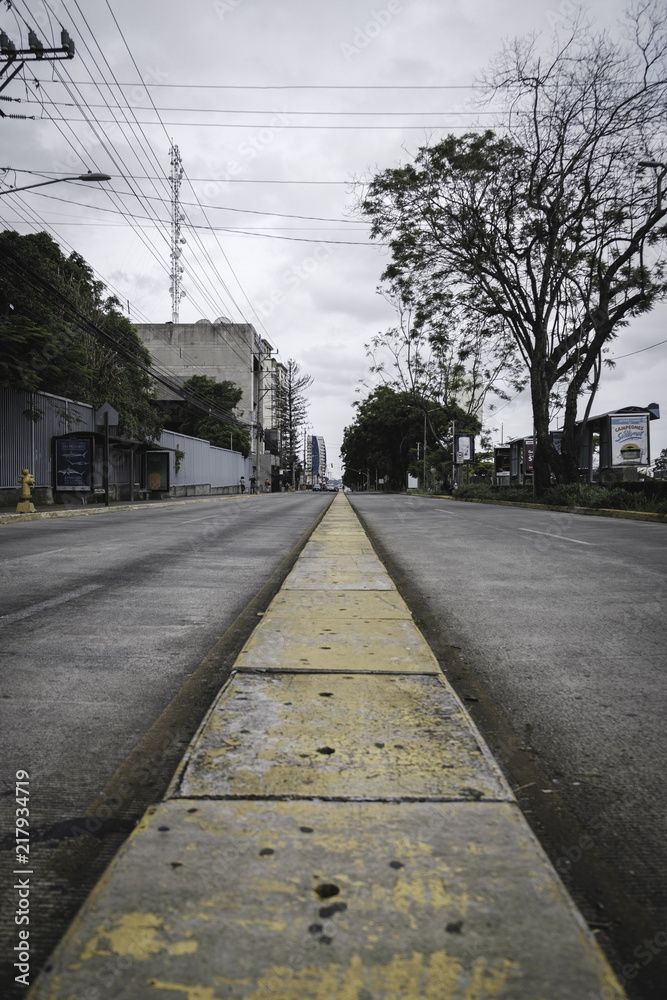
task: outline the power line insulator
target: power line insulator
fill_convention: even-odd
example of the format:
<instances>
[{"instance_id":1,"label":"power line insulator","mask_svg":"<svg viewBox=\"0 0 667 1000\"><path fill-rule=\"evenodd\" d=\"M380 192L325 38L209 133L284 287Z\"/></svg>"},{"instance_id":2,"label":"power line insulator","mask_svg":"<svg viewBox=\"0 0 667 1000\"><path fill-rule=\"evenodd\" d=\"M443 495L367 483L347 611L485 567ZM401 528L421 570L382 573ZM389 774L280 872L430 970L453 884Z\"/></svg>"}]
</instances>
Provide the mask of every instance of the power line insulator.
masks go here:
<instances>
[{"instance_id":1,"label":"power line insulator","mask_svg":"<svg viewBox=\"0 0 667 1000\"><path fill-rule=\"evenodd\" d=\"M39 39L33 29L29 29L28 35L29 47L36 55L37 59L43 59L43 51L44 47L42 42Z\"/></svg>"},{"instance_id":2,"label":"power line insulator","mask_svg":"<svg viewBox=\"0 0 667 1000\"><path fill-rule=\"evenodd\" d=\"M12 55L16 53L16 46L7 35L4 31L0 31L0 51L6 55Z\"/></svg>"},{"instance_id":3,"label":"power line insulator","mask_svg":"<svg viewBox=\"0 0 667 1000\"><path fill-rule=\"evenodd\" d=\"M68 58L73 58L75 53L75 45L68 32L64 28L61 31L61 45L67 54Z\"/></svg>"}]
</instances>

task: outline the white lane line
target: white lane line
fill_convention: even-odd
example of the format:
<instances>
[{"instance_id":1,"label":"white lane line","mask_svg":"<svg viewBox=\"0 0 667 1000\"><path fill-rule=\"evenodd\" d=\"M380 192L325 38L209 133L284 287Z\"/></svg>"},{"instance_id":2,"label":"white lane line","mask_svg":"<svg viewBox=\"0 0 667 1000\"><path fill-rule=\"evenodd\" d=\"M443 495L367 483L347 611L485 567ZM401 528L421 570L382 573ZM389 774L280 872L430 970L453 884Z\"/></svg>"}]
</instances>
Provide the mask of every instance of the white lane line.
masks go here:
<instances>
[{"instance_id":1,"label":"white lane line","mask_svg":"<svg viewBox=\"0 0 667 1000\"><path fill-rule=\"evenodd\" d=\"M184 521L179 522L179 524L187 524L214 518L222 516L219 512L216 514L202 517L195 519L191 519Z\"/></svg>"},{"instance_id":2,"label":"white lane line","mask_svg":"<svg viewBox=\"0 0 667 1000\"><path fill-rule=\"evenodd\" d=\"M34 559L40 557L67 550L71 547L61 547L50 550L45 550L30 554L25 554L19 557L13 557L3 560L3 565L7 565L8 563L19 562L24 562L28 559Z\"/></svg>"},{"instance_id":3,"label":"white lane line","mask_svg":"<svg viewBox=\"0 0 667 1000\"><path fill-rule=\"evenodd\" d=\"M90 584L46 601L30 606L21 611L12 613L7 615L0 616L0 626L22 619L46 609L60 605L83 596L96 590L102 588L103 584Z\"/></svg>"},{"instance_id":4,"label":"white lane line","mask_svg":"<svg viewBox=\"0 0 667 1000\"><path fill-rule=\"evenodd\" d=\"M463 516L458 513L456 513L439 508L436 508L435 511L444 513L448 515L449 516Z\"/></svg>"},{"instance_id":5,"label":"white lane line","mask_svg":"<svg viewBox=\"0 0 667 1000\"><path fill-rule=\"evenodd\" d=\"M534 529L520 528L517 530L543 535L555 540L559 540L571 542L576 544L593 545L596 543L592 543L575 539L569 537L556 534L550 532L538 531Z\"/></svg>"},{"instance_id":6,"label":"white lane line","mask_svg":"<svg viewBox=\"0 0 667 1000\"><path fill-rule=\"evenodd\" d=\"M188 520L179 522L179 524L187 524L214 518L225 516L227 512L218 512L218 513L194 519L188 519ZM253 506L244 508L246 510L250 511L258 509L260 505Z\"/></svg>"}]
</instances>

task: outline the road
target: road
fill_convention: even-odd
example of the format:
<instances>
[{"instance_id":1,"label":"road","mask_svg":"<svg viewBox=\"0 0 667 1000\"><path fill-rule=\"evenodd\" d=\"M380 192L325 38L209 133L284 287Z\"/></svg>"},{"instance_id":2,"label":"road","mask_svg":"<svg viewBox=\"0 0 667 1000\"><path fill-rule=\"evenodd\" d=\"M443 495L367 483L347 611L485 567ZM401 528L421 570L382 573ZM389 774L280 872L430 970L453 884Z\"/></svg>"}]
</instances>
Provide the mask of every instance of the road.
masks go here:
<instances>
[{"instance_id":1,"label":"road","mask_svg":"<svg viewBox=\"0 0 667 1000\"><path fill-rule=\"evenodd\" d=\"M13 922L16 892L11 889L15 864L14 775L19 769L30 774L31 940L37 944L31 968L35 974L94 881L149 803L158 800L179 758L224 679L237 652L289 568L285 558L331 501L331 495L307 493L251 496L0 526L0 737L2 776L0 863L3 902L0 929L3 984L14 981L9 956L18 931Z\"/></svg>"},{"instance_id":2,"label":"road","mask_svg":"<svg viewBox=\"0 0 667 1000\"><path fill-rule=\"evenodd\" d=\"M415 497L353 494L350 498L452 681L508 774L527 815L603 943L617 950L627 967L627 990L664 999L667 981L667 767L666 584L667 527L660 524Z\"/></svg>"}]
</instances>

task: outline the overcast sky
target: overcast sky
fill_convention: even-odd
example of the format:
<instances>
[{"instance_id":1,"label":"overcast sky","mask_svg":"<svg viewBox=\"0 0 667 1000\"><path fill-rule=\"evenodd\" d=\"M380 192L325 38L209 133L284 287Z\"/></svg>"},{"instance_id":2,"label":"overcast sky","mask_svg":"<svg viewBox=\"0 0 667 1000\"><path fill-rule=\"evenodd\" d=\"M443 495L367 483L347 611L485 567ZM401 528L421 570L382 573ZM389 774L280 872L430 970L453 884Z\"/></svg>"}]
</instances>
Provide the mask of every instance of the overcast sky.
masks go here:
<instances>
[{"instance_id":1,"label":"overcast sky","mask_svg":"<svg viewBox=\"0 0 667 1000\"><path fill-rule=\"evenodd\" d=\"M5 185L24 184L40 179L22 171L36 171L48 177L98 170L113 175L106 185L64 183L0 200L0 220L22 233L48 228L66 250L77 250L121 299L135 322L163 322L172 318L169 288L169 151L172 140L179 148L185 172L181 194L184 216L182 323L223 315L253 324L285 360L293 356L313 378L310 412L313 433L322 434L337 475L343 428L353 420L360 379L368 379L364 344L394 323L394 313L376 291L387 257L367 240L368 228L354 219L355 190L376 171L405 161L427 140L495 122L494 116L474 114L472 84L507 38L538 31L546 48L554 30L566 31L576 5L538 0L281 0L153 0L67 0L47 3L16 0L13 11L0 11L0 26L14 41L27 43L27 21L48 45L62 22L78 48L74 60L55 64L31 63L23 83L17 77L2 94L23 100L2 106L6 113L35 115L37 120L4 120L1 163L18 171L4 175ZM612 352L616 357L638 351L604 374L593 412L663 401L667 344L643 351L667 337L666 305L623 330ZM486 419L496 441L531 431L528 392ZM596 0L583 6L598 26L615 31L624 5L618 0ZM651 426L653 457L667 445L667 413Z\"/></svg>"}]
</instances>

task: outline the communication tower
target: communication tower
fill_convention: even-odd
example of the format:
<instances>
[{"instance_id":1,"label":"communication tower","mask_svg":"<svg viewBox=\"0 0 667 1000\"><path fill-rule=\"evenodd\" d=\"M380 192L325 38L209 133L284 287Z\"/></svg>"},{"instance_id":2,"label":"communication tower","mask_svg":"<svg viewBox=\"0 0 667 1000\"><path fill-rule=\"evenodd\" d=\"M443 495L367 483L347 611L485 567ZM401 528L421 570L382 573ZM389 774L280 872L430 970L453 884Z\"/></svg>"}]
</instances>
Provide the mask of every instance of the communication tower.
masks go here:
<instances>
[{"instance_id":1,"label":"communication tower","mask_svg":"<svg viewBox=\"0 0 667 1000\"><path fill-rule=\"evenodd\" d=\"M181 287L181 279L184 269L181 263L182 247L187 241L181 234L181 223L185 218L181 211L180 200L180 188L184 171L178 146L172 144L170 148L170 155L171 171L170 175L171 195L171 279L170 291L172 300L172 322L176 325L179 321L179 307L181 298L185 296L185 291Z\"/></svg>"}]
</instances>

